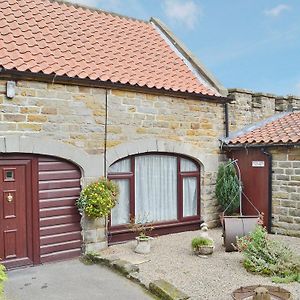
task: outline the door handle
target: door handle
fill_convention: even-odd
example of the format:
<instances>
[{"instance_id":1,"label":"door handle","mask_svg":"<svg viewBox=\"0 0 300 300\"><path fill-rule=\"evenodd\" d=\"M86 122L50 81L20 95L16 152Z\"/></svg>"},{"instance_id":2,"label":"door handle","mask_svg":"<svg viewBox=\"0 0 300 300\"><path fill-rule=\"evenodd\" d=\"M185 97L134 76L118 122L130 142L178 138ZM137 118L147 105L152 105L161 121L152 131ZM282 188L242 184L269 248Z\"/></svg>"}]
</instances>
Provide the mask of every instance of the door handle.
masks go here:
<instances>
[{"instance_id":1,"label":"door handle","mask_svg":"<svg viewBox=\"0 0 300 300\"><path fill-rule=\"evenodd\" d=\"M7 202L11 203L13 201L13 197L10 192L7 197Z\"/></svg>"}]
</instances>

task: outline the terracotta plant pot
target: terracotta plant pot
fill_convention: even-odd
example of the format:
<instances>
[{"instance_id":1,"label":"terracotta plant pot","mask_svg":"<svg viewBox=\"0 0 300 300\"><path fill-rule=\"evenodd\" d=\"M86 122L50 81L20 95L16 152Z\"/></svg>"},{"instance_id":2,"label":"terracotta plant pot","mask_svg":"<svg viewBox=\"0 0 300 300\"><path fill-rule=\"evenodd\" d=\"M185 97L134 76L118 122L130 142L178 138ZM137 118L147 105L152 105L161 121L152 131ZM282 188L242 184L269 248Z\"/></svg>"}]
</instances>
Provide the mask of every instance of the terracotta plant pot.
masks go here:
<instances>
[{"instance_id":1,"label":"terracotta plant pot","mask_svg":"<svg viewBox=\"0 0 300 300\"><path fill-rule=\"evenodd\" d=\"M149 254L151 250L151 242L152 238L150 237L136 237L137 244L134 250L136 253L143 254Z\"/></svg>"}]
</instances>

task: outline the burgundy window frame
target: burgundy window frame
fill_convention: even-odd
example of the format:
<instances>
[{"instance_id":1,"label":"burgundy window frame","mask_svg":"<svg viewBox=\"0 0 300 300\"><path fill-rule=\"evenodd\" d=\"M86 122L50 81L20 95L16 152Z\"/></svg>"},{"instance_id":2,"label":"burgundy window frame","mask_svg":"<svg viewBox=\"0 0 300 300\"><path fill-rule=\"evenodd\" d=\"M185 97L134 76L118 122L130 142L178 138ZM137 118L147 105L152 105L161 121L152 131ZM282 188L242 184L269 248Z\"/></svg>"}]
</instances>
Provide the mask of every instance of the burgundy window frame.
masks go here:
<instances>
[{"instance_id":1,"label":"burgundy window frame","mask_svg":"<svg viewBox=\"0 0 300 300\"><path fill-rule=\"evenodd\" d=\"M177 220L170 220L161 222L157 222L153 224L155 228L157 228L168 225L175 225L197 221L200 223L200 216L201 212L200 207L200 179L201 169L199 164L194 160L188 157L187 156L169 153L149 152L150 153L139 154L126 157L119 160L114 163L116 163L122 160L130 159L130 172L108 173L108 179L112 180L115 179L125 179L129 180L130 195L129 204L129 208L130 218L135 217L135 157L139 156L152 155L159 155L172 156L177 158ZM192 177L197 179L197 215L183 217L183 180L188 177ZM128 228L128 224L115 225L115 226L111 224L111 217L109 217L109 232L113 234L114 233L123 232L131 232ZM197 171L185 171L181 172L181 158L186 159L194 163L197 167Z\"/></svg>"}]
</instances>

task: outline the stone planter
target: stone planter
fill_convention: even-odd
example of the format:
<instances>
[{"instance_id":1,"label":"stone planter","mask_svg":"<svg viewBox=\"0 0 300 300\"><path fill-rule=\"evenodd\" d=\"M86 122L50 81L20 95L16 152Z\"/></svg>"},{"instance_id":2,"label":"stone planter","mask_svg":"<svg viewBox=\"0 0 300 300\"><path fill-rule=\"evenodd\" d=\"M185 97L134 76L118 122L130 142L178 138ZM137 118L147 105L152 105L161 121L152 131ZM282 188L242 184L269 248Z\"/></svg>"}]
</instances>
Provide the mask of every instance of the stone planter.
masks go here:
<instances>
[{"instance_id":1,"label":"stone planter","mask_svg":"<svg viewBox=\"0 0 300 300\"><path fill-rule=\"evenodd\" d=\"M294 298L291 293L287 290L277 286L257 285L252 285L254 286L249 286L241 287L234 291L232 294L233 299L238 300L246 300L261 299L282 300L290 300L294 299ZM267 295L263 295L263 297L256 298L255 296L255 292L258 288L263 288L268 291L268 297Z\"/></svg>"},{"instance_id":2,"label":"stone planter","mask_svg":"<svg viewBox=\"0 0 300 300\"><path fill-rule=\"evenodd\" d=\"M149 254L151 250L151 240L154 238L150 237L136 237L137 244L134 250L136 253L143 254Z\"/></svg>"},{"instance_id":3,"label":"stone planter","mask_svg":"<svg viewBox=\"0 0 300 300\"><path fill-rule=\"evenodd\" d=\"M81 222L83 242L83 252L85 253L94 252L98 252L106 248L107 248L107 236L106 238L107 227L105 218L98 218L94 219L90 218L83 213L82 215Z\"/></svg>"},{"instance_id":4,"label":"stone planter","mask_svg":"<svg viewBox=\"0 0 300 300\"><path fill-rule=\"evenodd\" d=\"M196 249L194 249L194 253L197 255L211 255L213 252L214 248L213 244L212 246L201 246Z\"/></svg>"}]
</instances>

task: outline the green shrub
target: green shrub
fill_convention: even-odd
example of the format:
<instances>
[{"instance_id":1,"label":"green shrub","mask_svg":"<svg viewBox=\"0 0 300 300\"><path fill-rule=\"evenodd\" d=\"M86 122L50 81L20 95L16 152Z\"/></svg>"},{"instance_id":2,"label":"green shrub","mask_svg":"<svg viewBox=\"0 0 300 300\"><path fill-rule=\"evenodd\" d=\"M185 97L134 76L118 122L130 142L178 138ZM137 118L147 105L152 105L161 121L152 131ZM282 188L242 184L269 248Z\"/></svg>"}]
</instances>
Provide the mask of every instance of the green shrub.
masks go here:
<instances>
[{"instance_id":1,"label":"green shrub","mask_svg":"<svg viewBox=\"0 0 300 300\"><path fill-rule=\"evenodd\" d=\"M192 241L192 248L193 250L197 250L199 247L204 246L213 246L213 241L210 239L202 237L195 237Z\"/></svg>"},{"instance_id":2,"label":"green shrub","mask_svg":"<svg viewBox=\"0 0 300 300\"><path fill-rule=\"evenodd\" d=\"M248 271L264 275L271 276L274 282L283 282L300 281L300 256L295 254L292 250L281 242L272 240L268 236L267 232L263 227L258 225L255 230L248 235L237 239L237 244L238 250L244 255L244 266Z\"/></svg>"},{"instance_id":3,"label":"green shrub","mask_svg":"<svg viewBox=\"0 0 300 300\"><path fill-rule=\"evenodd\" d=\"M232 164L221 164L218 169L216 184L215 194L218 201L219 205L221 205L223 212L227 208L226 215L230 215L235 212L239 206L239 182L234 165Z\"/></svg>"},{"instance_id":4,"label":"green shrub","mask_svg":"<svg viewBox=\"0 0 300 300\"><path fill-rule=\"evenodd\" d=\"M6 270L4 266L1 263L0 266L0 299L3 296L4 282L7 278L5 270Z\"/></svg>"},{"instance_id":5,"label":"green shrub","mask_svg":"<svg viewBox=\"0 0 300 300\"><path fill-rule=\"evenodd\" d=\"M88 217L95 218L104 217L108 215L111 211L111 210L117 203L118 189L117 185L113 182L104 178L100 178L97 182L94 182L85 187L82 191L79 198L76 202L76 204L80 212L82 213L84 212Z\"/></svg>"}]
</instances>

